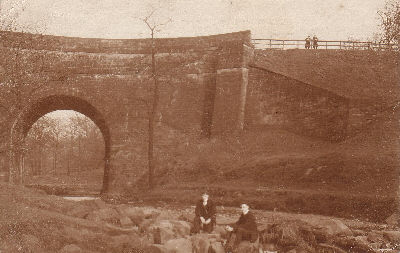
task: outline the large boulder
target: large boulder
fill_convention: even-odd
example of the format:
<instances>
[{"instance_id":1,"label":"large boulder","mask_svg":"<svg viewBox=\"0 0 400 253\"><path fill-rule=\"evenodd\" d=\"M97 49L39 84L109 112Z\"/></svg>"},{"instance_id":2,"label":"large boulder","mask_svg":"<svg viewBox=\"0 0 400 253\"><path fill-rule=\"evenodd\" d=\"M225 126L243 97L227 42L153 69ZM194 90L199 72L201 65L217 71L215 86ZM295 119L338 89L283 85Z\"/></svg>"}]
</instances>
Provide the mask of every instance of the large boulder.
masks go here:
<instances>
[{"instance_id":1,"label":"large boulder","mask_svg":"<svg viewBox=\"0 0 400 253\"><path fill-rule=\"evenodd\" d=\"M197 253L208 253L208 249L209 250L211 244L207 234L197 234L192 236L191 237L193 251Z\"/></svg>"},{"instance_id":2,"label":"large boulder","mask_svg":"<svg viewBox=\"0 0 400 253\"><path fill-rule=\"evenodd\" d=\"M184 221L168 220L159 220L149 226L146 230L148 232L153 233L155 239L155 243L162 244L166 243L165 242L174 238L181 238L189 235L190 231L190 223Z\"/></svg>"},{"instance_id":3,"label":"large boulder","mask_svg":"<svg viewBox=\"0 0 400 253\"><path fill-rule=\"evenodd\" d=\"M286 252L287 253L307 253L309 252L305 250L300 248L294 248L296 249L292 249Z\"/></svg>"},{"instance_id":4,"label":"large boulder","mask_svg":"<svg viewBox=\"0 0 400 253\"><path fill-rule=\"evenodd\" d=\"M89 239L91 239L96 238L96 234L92 231L84 228L78 229L74 227L66 226L65 226L62 231L63 236L67 239L70 240L77 242L83 242Z\"/></svg>"},{"instance_id":5,"label":"large boulder","mask_svg":"<svg viewBox=\"0 0 400 253\"><path fill-rule=\"evenodd\" d=\"M364 244L368 244L368 240L367 236L357 236L355 237L354 237L356 241Z\"/></svg>"},{"instance_id":6,"label":"large boulder","mask_svg":"<svg viewBox=\"0 0 400 253\"><path fill-rule=\"evenodd\" d=\"M81 253L84 251L81 248L74 244L70 244L65 246L58 252L63 253Z\"/></svg>"},{"instance_id":7,"label":"large boulder","mask_svg":"<svg viewBox=\"0 0 400 253\"><path fill-rule=\"evenodd\" d=\"M242 241L237 247L235 251L235 253L259 253L259 244L257 243L253 243L246 241Z\"/></svg>"},{"instance_id":8,"label":"large boulder","mask_svg":"<svg viewBox=\"0 0 400 253\"><path fill-rule=\"evenodd\" d=\"M164 245L167 251L167 253L188 253L192 252L192 244L190 240L185 238L180 238L178 239L174 239L167 241Z\"/></svg>"},{"instance_id":9,"label":"large boulder","mask_svg":"<svg viewBox=\"0 0 400 253\"><path fill-rule=\"evenodd\" d=\"M226 237L228 233L226 229L225 230L225 226L217 225L216 225L214 229L213 233L220 235L220 237L225 238L226 238Z\"/></svg>"},{"instance_id":10,"label":"large boulder","mask_svg":"<svg viewBox=\"0 0 400 253\"><path fill-rule=\"evenodd\" d=\"M370 231L367 236L367 240L372 243L384 244L388 242L384 235L381 231Z\"/></svg>"},{"instance_id":11,"label":"large boulder","mask_svg":"<svg viewBox=\"0 0 400 253\"><path fill-rule=\"evenodd\" d=\"M146 219L156 219L162 212L159 210L155 208L151 207L136 207L128 206L125 211L126 212L133 214L141 214Z\"/></svg>"},{"instance_id":12,"label":"large boulder","mask_svg":"<svg viewBox=\"0 0 400 253\"><path fill-rule=\"evenodd\" d=\"M286 222L270 224L266 226L264 230L260 232L260 240L263 244L263 247L273 249L277 248L278 249L305 248L311 251L312 247L316 242L315 236L313 233L312 226L306 223L299 221L297 222L290 221Z\"/></svg>"},{"instance_id":13,"label":"large boulder","mask_svg":"<svg viewBox=\"0 0 400 253\"><path fill-rule=\"evenodd\" d=\"M122 246L129 245L134 241L132 237L125 234L120 234L122 235L111 236L110 244L111 244L113 248L118 248L118 246ZM135 246L137 246L136 244Z\"/></svg>"},{"instance_id":14,"label":"large boulder","mask_svg":"<svg viewBox=\"0 0 400 253\"><path fill-rule=\"evenodd\" d=\"M131 233L132 234L123 234L119 235L111 236L110 245L114 250L116 249L120 250L117 252L129 252L129 250L139 248L145 248L150 245L150 241L146 241L146 238L142 238L135 234Z\"/></svg>"},{"instance_id":15,"label":"large boulder","mask_svg":"<svg viewBox=\"0 0 400 253\"><path fill-rule=\"evenodd\" d=\"M155 208L149 207L147 207L142 209L145 216L145 219L155 219L161 215L162 213L161 211Z\"/></svg>"},{"instance_id":16,"label":"large boulder","mask_svg":"<svg viewBox=\"0 0 400 253\"><path fill-rule=\"evenodd\" d=\"M208 234L200 233L202 234L198 234L191 236L193 251L197 253L222 252L224 252L224 250L221 241L221 236L218 234Z\"/></svg>"},{"instance_id":17,"label":"large boulder","mask_svg":"<svg viewBox=\"0 0 400 253\"><path fill-rule=\"evenodd\" d=\"M116 207L116 209L121 216L122 217L126 217L130 218L134 225L138 226L142 226L142 223L149 224L154 222L155 220L160 219L166 220L168 219L172 219L174 218L168 216L162 217L161 217L164 212L162 212L155 208L149 207L137 207L125 205L120 205Z\"/></svg>"},{"instance_id":18,"label":"large boulder","mask_svg":"<svg viewBox=\"0 0 400 253\"><path fill-rule=\"evenodd\" d=\"M99 199L95 199L94 201L93 199L94 204L96 205L98 209L103 209L108 208L108 206L103 200Z\"/></svg>"},{"instance_id":19,"label":"large boulder","mask_svg":"<svg viewBox=\"0 0 400 253\"><path fill-rule=\"evenodd\" d=\"M130 218L133 223L133 224L138 226L142 223L145 218L146 215L142 209L138 207L134 207L125 205L120 205L116 208L122 217L126 217Z\"/></svg>"},{"instance_id":20,"label":"large boulder","mask_svg":"<svg viewBox=\"0 0 400 253\"><path fill-rule=\"evenodd\" d=\"M189 222L177 220L171 220L170 222L172 223L173 227L173 231L177 236L178 237L183 237L190 234L191 225Z\"/></svg>"},{"instance_id":21,"label":"large boulder","mask_svg":"<svg viewBox=\"0 0 400 253\"><path fill-rule=\"evenodd\" d=\"M176 236L172 230L173 229L168 227L162 226L163 227L154 226L153 228L152 226L150 232L152 233L154 242L156 244L163 244L167 241L176 238Z\"/></svg>"},{"instance_id":22,"label":"large boulder","mask_svg":"<svg viewBox=\"0 0 400 253\"><path fill-rule=\"evenodd\" d=\"M189 213L185 212L181 214L180 214L178 218L180 220L186 221L189 222L193 222L194 218L194 213Z\"/></svg>"},{"instance_id":23,"label":"large boulder","mask_svg":"<svg viewBox=\"0 0 400 253\"><path fill-rule=\"evenodd\" d=\"M218 224L224 226L232 224L236 222L237 220L238 219L234 217L224 216L218 216L217 223Z\"/></svg>"},{"instance_id":24,"label":"large boulder","mask_svg":"<svg viewBox=\"0 0 400 253\"><path fill-rule=\"evenodd\" d=\"M351 236L338 236L333 238L332 242L331 242L333 247L334 246L341 249L343 253L344 252L352 252L369 253L373 253L377 252L372 245L366 243L362 240L360 240ZM339 252L341 251L337 250L335 250Z\"/></svg>"},{"instance_id":25,"label":"large boulder","mask_svg":"<svg viewBox=\"0 0 400 253\"><path fill-rule=\"evenodd\" d=\"M167 252L167 248L163 245L158 244L154 244L147 247L145 252L148 253L165 253Z\"/></svg>"},{"instance_id":26,"label":"large boulder","mask_svg":"<svg viewBox=\"0 0 400 253\"><path fill-rule=\"evenodd\" d=\"M144 220L138 225L139 231L143 232L152 233L154 232L154 228L151 226L157 221L149 219L146 219Z\"/></svg>"},{"instance_id":27,"label":"large boulder","mask_svg":"<svg viewBox=\"0 0 400 253\"><path fill-rule=\"evenodd\" d=\"M80 204L78 205L74 205L71 209L67 211L67 215L72 216L79 218L85 218L87 217L89 213L93 211L93 208L88 205Z\"/></svg>"},{"instance_id":28,"label":"large boulder","mask_svg":"<svg viewBox=\"0 0 400 253\"><path fill-rule=\"evenodd\" d=\"M344 223L339 220L330 218L311 218L304 220L307 223L313 227L320 230L329 235L334 236L344 235L345 236L351 236L352 232Z\"/></svg>"},{"instance_id":29,"label":"large boulder","mask_svg":"<svg viewBox=\"0 0 400 253\"><path fill-rule=\"evenodd\" d=\"M221 242L215 241L216 242L212 242L210 248L212 249L210 250L209 248L209 252L206 253L212 252L215 253L225 253L225 250Z\"/></svg>"},{"instance_id":30,"label":"large boulder","mask_svg":"<svg viewBox=\"0 0 400 253\"><path fill-rule=\"evenodd\" d=\"M132 221L129 217L125 216L124 216L122 217L121 217L119 221L121 226L121 227L125 228L132 227L134 225Z\"/></svg>"},{"instance_id":31,"label":"large boulder","mask_svg":"<svg viewBox=\"0 0 400 253\"><path fill-rule=\"evenodd\" d=\"M264 251L269 252L277 252L278 250L277 245L274 243L267 243L269 242L261 244L260 245L260 246Z\"/></svg>"},{"instance_id":32,"label":"large boulder","mask_svg":"<svg viewBox=\"0 0 400 253\"><path fill-rule=\"evenodd\" d=\"M384 231L383 233L384 237L386 237L391 243L395 244L400 245L400 231Z\"/></svg>"},{"instance_id":33,"label":"large boulder","mask_svg":"<svg viewBox=\"0 0 400 253\"><path fill-rule=\"evenodd\" d=\"M101 221L114 224L119 224L121 218L119 214L115 209L111 208L102 208L104 209L95 210L88 214L86 218L93 221L99 222Z\"/></svg>"},{"instance_id":34,"label":"large boulder","mask_svg":"<svg viewBox=\"0 0 400 253\"><path fill-rule=\"evenodd\" d=\"M398 213L394 213L391 215L385 220L386 224L394 226L399 226L400 224L400 218Z\"/></svg>"}]
</instances>

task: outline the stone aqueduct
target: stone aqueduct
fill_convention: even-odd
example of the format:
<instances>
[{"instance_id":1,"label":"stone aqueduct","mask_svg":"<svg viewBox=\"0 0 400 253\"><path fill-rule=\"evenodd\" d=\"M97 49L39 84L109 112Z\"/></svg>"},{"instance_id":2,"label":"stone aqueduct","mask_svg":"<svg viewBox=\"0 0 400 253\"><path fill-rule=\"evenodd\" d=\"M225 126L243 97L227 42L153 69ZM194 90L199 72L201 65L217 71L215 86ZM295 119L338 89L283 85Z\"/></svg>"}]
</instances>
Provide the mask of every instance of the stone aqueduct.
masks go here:
<instances>
[{"instance_id":1,"label":"stone aqueduct","mask_svg":"<svg viewBox=\"0 0 400 253\"><path fill-rule=\"evenodd\" d=\"M160 101L156 124L171 129L163 139L161 148L167 152L174 149L173 143L180 142L176 131L185 134L190 146L191 140L214 138L228 138L241 134L242 129L249 130L267 127L278 127L295 133L333 142L343 140L353 124L347 99L328 91L254 65L254 52L249 31L201 37L156 40L156 57L160 86ZM148 104L151 99L149 90L151 86L150 57L151 41L146 39L128 40L91 39L13 34L7 34L9 40L1 42L2 55L6 55L17 46L26 51L33 51L42 54L46 66L40 74L45 83L23 100L20 109L1 126L8 130L3 143L11 144L8 154L3 154L3 167L9 169L10 182L20 182L21 153L17 144L22 141L34 122L46 113L56 110L75 110L87 116L95 122L103 134L106 146L104 191L110 192L117 191L123 185L134 184L146 171L147 166ZM5 66L9 63L6 56L0 64ZM5 69L3 75L8 75Z\"/></svg>"}]
</instances>

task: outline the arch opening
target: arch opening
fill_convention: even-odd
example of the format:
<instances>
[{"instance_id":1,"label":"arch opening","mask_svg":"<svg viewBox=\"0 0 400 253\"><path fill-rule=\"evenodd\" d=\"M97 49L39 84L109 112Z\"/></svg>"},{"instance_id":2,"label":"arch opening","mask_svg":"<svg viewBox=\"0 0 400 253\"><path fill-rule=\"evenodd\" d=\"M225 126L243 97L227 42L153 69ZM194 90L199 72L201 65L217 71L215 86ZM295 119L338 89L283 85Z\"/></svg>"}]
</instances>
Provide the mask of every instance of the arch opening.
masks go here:
<instances>
[{"instance_id":1,"label":"arch opening","mask_svg":"<svg viewBox=\"0 0 400 253\"><path fill-rule=\"evenodd\" d=\"M35 130L35 122L44 123L42 117L52 112L63 110L73 111L77 113L79 118L83 119L83 122L89 123L88 121L92 122L92 126L97 126L95 127L103 138L104 155L101 162L103 169L100 194L108 192L109 180L110 140L109 129L103 116L96 108L86 101L77 97L67 96L49 96L38 101L23 110L23 112L19 115L12 128L11 135L10 162L10 182L21 184L23 183L27 183L27 181L24 182L24 175L27 171L26 163L27 153L27 140L30 140L29 135L31 129ZM59 138L66 132L57 133ZM57 169L57 163L52 167ZM70 169L69 173L71 174L71 164L69 163ZM49 117L46 116L48 122Z\"/></svg>"}]
</instances>

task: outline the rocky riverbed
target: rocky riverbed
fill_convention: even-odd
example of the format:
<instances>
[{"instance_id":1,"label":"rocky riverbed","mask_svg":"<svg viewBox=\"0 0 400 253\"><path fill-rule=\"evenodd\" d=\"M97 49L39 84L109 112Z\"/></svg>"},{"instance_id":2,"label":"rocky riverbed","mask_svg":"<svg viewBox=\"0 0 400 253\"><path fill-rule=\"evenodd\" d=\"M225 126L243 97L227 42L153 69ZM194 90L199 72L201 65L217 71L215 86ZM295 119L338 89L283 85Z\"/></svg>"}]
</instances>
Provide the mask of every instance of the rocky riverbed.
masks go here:
<instances>
[{"instance_id":1,"label":"rocky riverbed","mask_svg":"<svg viewBox=\"0 0 400 253\"><path fill-rule=\"evenodd\" d=\"M107 203L100 199L84 200L79 202L48 195L43 192L0 183L0 252L4 253L13 252L66 253L85 252L90 253L105 252L109 253L148 252L202 253L217 252L224 252L223 247L225 236L224 226L235 221L240 215L239 208L218 207L217 226L212 234L202 234L190 235L190 223L194 214L194 206L139 206L128 203L123 204ZM260 230L260 240L256 243L242 243L237 251L246 253L257 252L261 249L265 252L357 252L361 253L374 252L400 252L400 232L395 225L369 223L355 220L347 220L315 215L282 213L254 210Z\"/></svg>"}]
</instances>

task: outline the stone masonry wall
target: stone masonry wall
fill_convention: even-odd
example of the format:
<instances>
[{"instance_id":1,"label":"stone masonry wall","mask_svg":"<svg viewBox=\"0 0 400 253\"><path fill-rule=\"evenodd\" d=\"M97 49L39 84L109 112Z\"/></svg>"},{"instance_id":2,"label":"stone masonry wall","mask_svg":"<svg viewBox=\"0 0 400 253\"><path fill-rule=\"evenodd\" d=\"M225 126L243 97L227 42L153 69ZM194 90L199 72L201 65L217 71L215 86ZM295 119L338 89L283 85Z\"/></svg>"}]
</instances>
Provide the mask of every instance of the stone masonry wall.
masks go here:
<instances>
[{"instance_id":1,"label":"stone masonry wall","mask_svg":"<svg viewBox=\"0 0 400 253\"><path fill-rule=\"evenodd\" d=\"M142 177L147 170L148 115L153 84L151 76L151 40L113 40L70 38L12 33L0 33L1 41L1 54L6 57L0 58L1 72L0 82L10 77L23 80L19 101L21 108L12 115L2 114L6 118L5 132L14 133L14 137L5 138L3 144L22 139L31 126L38 118L51 111L72 109L84 114L103 126L99 129L110 134L106 138L106 162L110 177L110 189L117 190L121 187L134 187L136 181ZM157 72L160 88L160 100L157 115L157 135L161 137L157 141L156 146L161 152L161 157L167 158L183 134L188 142L211 135L213 125L218 129L214 134L221 134L221 129L229 131L243 125L237 110L244 106L243 101L232 100L230 105L234 110L230 113L225 112L222 104L214 105L214 100L228 96L225 86L229 85L231 90L228 95L240 97L243 79L231 78L231 75L246 76L245 66L248 59L243 56L249 51L244 48L250 46L250 32L240 32L230 34L192 38L156 39L156 60ZM11 165L11 177L18 175L18 157L14 159ZM16 68L12 61L21 61L28 71ZM5 96L3 103L12 105L17 102ZM224 115L224 121L215 122L214 114ZM15 89L3 84L0 91L5 92ZM8 149L6 144L2 149ZM165 131L169 133L166 138Z\"/></svg>"},{"instance_id":2,"label":"stone masonry wall","mask_svg":"<svg viewBox=\"0 0 400 253\"><path fill-rule=\"evenodd\" d=\"M252 66L249 73L249 83L247 92L246 111L246 128L250 129L268 127L275 127L287 130L300 135L304 135L334 141L343 140L346 136L348 117L348 100L329 91L310 85L289 77L269 71L260 67Z\"/></svg>"},{"instance_id":3,"label":"stone masonry wall","mask_svg":"<svg viewBox=\"0 0 400 253\"><path fill-rule=\"evenodd\" d=\"M307 138L310 143L317 139L327 145L344 140L348 136L362 132L366 123L374 121L380 111L385 110L379 106L365 106L371 102L350 100L327 90L266 69L254 64L254 50L250 42L250 31L192 38L160 39L155 40L157 74L160 88L158 109L156 113L155 142L157 173L164 169L164 174L177 167L178 159L182 162L182 170L200 163L199 169L207 168L201 164L207 155L207 146L217 143L218 150L229 158L235 155L231 144L239 145L245 160L253 143L252 139L242 145L239 139L259 133L258 129L271 129L271 136L278 130L285 130ZM17 182L21 164L18 146L34 122L46 113L56 110L73 110L83 113L94 121L102 132L106 142L105 171L109 179L105 184L107 191L117 193L134 192L139 183L146 181L149 109L152 101L151 40L115 40L72 38L0 32L0 160L0 178L5 170L9 171L11 181ZM257 138L256 144L260 146L275 145L274 149L286 151L289 144L283 142L270 143L269 138ZM392 132L385 137L386 127L373 138L380 146L381 140L389 145L396 128L389 126ZM20 90L7 84L7 80L15 78L20 80ZM204 156L197 160L189 154L199 154L202 148ZM338 164L340 170L344 162L335 155L334 159ZM391 164L382 157L384 168L390 168ZM368 141L367 145L373 151L378 150ZM360 140L348 138L358 146ZM13 108L12 113L7 113L6 107ZM397 118L393 116L392 124L398 123ZM221 159L217 156L213 162L219 163Z\"/></svg>"}]
</instances>

